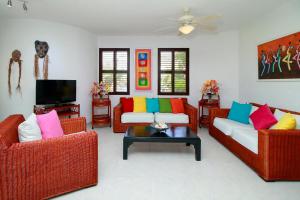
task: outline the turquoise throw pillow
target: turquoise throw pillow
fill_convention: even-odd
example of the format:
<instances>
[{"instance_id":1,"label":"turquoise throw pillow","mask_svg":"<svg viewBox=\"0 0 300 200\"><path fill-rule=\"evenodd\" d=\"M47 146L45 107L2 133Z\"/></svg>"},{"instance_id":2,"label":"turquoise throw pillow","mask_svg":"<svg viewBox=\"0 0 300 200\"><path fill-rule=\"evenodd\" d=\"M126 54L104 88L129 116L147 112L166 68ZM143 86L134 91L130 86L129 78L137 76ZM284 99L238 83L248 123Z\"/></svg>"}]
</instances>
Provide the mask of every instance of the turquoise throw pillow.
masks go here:
<instances>
[{"instance_id":1,"label":"turquoise throw pillow","mask_svg":"<svg viewBox=\"0 0 300 200\"><path fill-rule=\"evenodd\" d=\"M146 103L147 111L148 113L152 113L159 112L159 103L158 98L146 98Z\"/></svg>"},{"instance_id":2,"label":"turquoise throw pillow","mask_svg":"<svg viewBox=\"0 0 300 200\"><path fill-rule=\"evenodd\" d=\"M228 117L228 119L242 123L247 124L249 124L249 117L252 107L252 105L250 104L241 104L237 102L233 101Z\"/></svg>"}]
</instances>

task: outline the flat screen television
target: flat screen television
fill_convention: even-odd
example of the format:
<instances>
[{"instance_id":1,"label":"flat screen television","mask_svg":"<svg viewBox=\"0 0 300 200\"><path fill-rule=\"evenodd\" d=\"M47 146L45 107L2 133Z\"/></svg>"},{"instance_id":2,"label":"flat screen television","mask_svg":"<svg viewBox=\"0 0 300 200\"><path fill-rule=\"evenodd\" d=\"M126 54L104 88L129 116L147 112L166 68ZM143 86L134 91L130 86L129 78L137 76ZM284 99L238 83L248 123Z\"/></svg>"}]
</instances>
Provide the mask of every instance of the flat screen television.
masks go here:
<instances>
[{"instance_id":1,"label":"flat screen television","mask_svg":"<svg viewBox=\"0 0 300 200\"><path fill-rule=\"evenodd\" d=\"M37 105L58 104L62 104L76 101L76 80L36 80L36 103Z\"/></svg>"}]
</instances>

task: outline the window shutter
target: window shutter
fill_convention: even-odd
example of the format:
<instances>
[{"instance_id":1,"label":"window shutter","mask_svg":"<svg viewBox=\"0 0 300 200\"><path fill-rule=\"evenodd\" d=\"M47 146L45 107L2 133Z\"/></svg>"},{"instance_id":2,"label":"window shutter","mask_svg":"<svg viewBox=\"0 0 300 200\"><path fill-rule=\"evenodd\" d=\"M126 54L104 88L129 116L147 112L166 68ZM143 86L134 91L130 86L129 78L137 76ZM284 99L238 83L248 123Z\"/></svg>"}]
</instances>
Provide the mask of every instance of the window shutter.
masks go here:
<instances>
[{"instance_id":1,"label":"window shutter","mask_svg":"<svg viewBox=\"0 0 300 200\"><path fill-rule=\"evenodd\" d=\"M185 71L186 69L186 52L184 51L176 51L175 54L175 71Z\"/></svg>"},{"instance_id":2,"label":"window shutter","mask_svg":"<svg viewBox=\"0 0 300 200\"><path fill-rule=\"evenodd\" d=\"M174 88L175 92L181 93L185 93L187 92L186 81L187 78L186 73L186 52L184 51L175 51L174 55L175 55L174 61L175 73L175 78L174 82L175 86Z\"/></svg>"},{"instance_id":3,"label":"window shutter","mask_svg":"<svg viewBox=\"0 0 300 200\"><path fill-rule=\"evenodd\" d=\"M123 71L125 72L120 72L116 74L116 92L127 92L127 77L128 59L128 52L126 51L117 51L116 54L116 67L117 71Z\"/></svg>"},{"instance_id":4,"label":"window shutter","mask_svg":"<svg viewBox=\"0 0 300 200\"><path fill-rule=\"evenodd\" d=\"M158 73L159 77L158 79L159 89L158 94L163 95L188 95L189 91L189 72L188 68L189 68L188 64L189 50L185 49L171 48L171 49L158 49L159 65Z\"/></svg>"},{"instance_id":5,"label":"window shutter","mask_svg":"<svg viewBox=\"0 0 300 200\"><path fill-rule=\"evenodd\" d=\"M105 73L105 71L102 75L102 79L103 83L107 84L109 87L109 92L113 92L114 84L113 77L113 73Z\"/></svg>"},{"instance_id":6,"label":"window shutter","mask_svg":"<svg viewBox=\"0 0 300 200\"><path fill-rule=\"evenodd\" d=\"M103 70L113 70L114 64L114 52L112 51L103 51L102 54L102 62Z\"/></svg>"},{"instance_id":7,"label":"window shutter","mask_svg":"<svg viewBox=\"0 0 300 200\"><path fill-rule=\"evenodd\" d=\"M186 75L184 74L179 74L175 73L175 79L174 83L175 85L174 89L175 87L175 92L181 93L185 93L186 91Z\"/></svg>"},{"instance_id":8,"label":"window shutter","mask_svg":"<svg viewBox=\"0 0 300 200\"><path fill-rule=\"evenodd\" d=\"M110 90L110 94L129 94L129 49L100 49L100 58L103 59L99 62L100 64L99 71L100 77L100 81L102 81L106 84L109 85Z\"/></svg>"},{"instance_id":9,"label":"window shutter","mask_svg":"<svg viewBox=\"0 0 300 200\"><path fill-rule=\"evenodd\" d=\"M127 92L127 73L117 73L116 76L116 92Z\"/></svg>"},{"instance_id":10,"label":"window shutter","mask_svg":"<svg viewBox=\"0 0 300 200\"><path fill-rule=\"evenodd\" d=\"M161 72L160 79L160 92L167 93L173 92L172 91L172 75L171 70L172 72L172 52L168 51L162 51L160 55L160 68Z\"/></svg>"},{"instance_id":11,"label":"window shutter","mask_svg":"<svg viewBox=\"0 0 300 200\"><path fill-rule=\"evenodd\" d=\"M126 51L117 51L116 54L116 58L117 56L116 61L117 61L116 65L117 70L125 70L126 72L128 65L128 61L127 56L128 58L128 52Z\"/></svg>"},{"instance_id":12,"label":"window shutter","mask_svg":"<svg viewBox=\"0 0 300 200\"><path fill-rule=\"evenodd\" d=\"M170 73L163 73L162 72L161 77L160 92L167 93L171 93L172 91L172 74Z\"/></svg>"},{"instance_id":13,"label":"window shutter","mask_svg":"<svg viewBox=\"0 0 300 200\"><path fill-rule=\"evenodd\" d=\"M165 51L161 52L161 54L160 67L161 71L171 71L172 69L172 52L168 51Z\"/></svg>"},{"instance_id":14,"label":"window shutter","mask_svg":"<svg viewBox=\"0 0 300 200\"><path fill-rule=\"evenodd\" d=\"M105 84L109 85L110 91L113 91L113 86L114 88L113 81L113 73L105 72L107 70L113 70L114 66L114 52L112 51L103 51L102 54L102 67L103 71L101 79Z\"/></svg>"}]
</instances>

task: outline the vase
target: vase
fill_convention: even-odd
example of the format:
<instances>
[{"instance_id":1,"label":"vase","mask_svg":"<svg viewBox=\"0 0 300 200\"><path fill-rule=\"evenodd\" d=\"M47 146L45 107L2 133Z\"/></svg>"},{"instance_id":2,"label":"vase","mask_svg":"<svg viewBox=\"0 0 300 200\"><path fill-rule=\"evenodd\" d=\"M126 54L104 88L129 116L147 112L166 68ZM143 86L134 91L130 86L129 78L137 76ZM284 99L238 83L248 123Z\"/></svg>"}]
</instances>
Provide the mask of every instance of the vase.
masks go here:
<instances>
[{"instance_id":1,"label":"vase","mask_svg":"<svg viewBox=\"0 0 300 200\"><path fill-rule=\"evenodd\" d=\"M207 93L208 101L208 102L212 102L214 100L212 98L213 94L211 93Z\"/></svg>"}]
</instances>

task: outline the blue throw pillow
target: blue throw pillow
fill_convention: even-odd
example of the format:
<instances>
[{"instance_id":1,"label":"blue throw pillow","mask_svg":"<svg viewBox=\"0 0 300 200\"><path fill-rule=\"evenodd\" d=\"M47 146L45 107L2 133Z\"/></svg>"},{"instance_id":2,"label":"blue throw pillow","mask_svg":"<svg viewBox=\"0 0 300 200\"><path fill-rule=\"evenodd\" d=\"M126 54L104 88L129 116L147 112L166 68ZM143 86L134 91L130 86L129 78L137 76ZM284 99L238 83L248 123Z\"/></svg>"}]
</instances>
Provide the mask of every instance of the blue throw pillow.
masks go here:
<instances>
[{"instance_id":1,"label":"blue throw pillow","mask_svg":"<svg viewBox=\"0 0 300 200\"><path fill-rule=\"evenodd\" d=\"M152 113L159 112L159 103L158 98L146 98L146 103L147 111L148 113Z\"/></svg>"},{"instance_id":2,"label":"blue throw pillow","mask_svg":"<svg viewBox=\"0 0 300 200\"><path fill-rule=\"evenodd\" d=\"M237 102L233 101L228 117L228 119L242 123L247 124L249 124L249 117L252 107L252 105L250 104L241 104Z\"/></svg>"}]
</instances>

